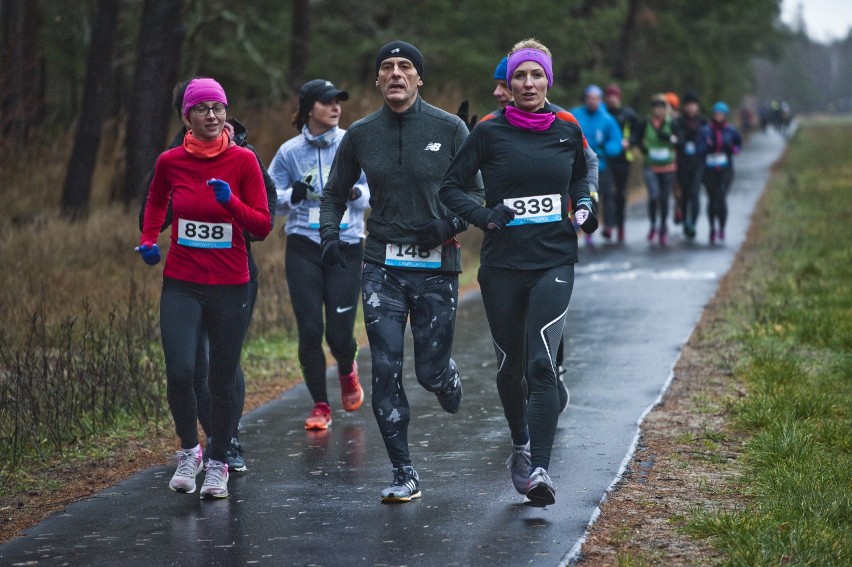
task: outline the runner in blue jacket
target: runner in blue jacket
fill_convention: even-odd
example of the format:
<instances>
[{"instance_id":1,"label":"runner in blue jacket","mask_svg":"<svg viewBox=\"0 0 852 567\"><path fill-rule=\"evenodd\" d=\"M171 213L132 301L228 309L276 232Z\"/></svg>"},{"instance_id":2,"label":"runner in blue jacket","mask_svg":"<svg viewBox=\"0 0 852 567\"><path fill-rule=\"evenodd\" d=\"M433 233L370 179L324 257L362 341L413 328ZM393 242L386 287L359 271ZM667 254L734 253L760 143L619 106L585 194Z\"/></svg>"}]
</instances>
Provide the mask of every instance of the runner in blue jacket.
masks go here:
<instances>
[{"instance_id":1,"label":"runner in blue jacket","mask_svg":"<svg viewBox=\"0 0 852 567\"><path fill-rule=\"evenodd\" d=\"M570 111L576 118L590 147L598 157L598 191L603 203L604 219L604 230L607 234L611 234L613 228L617 226L614 190L614 183L612 172L607 163L607 158L615 158L623 152L621 128L615 118L610 114L602 103L603 91L596 85L589 85L584 92L584 104L574 108ZM591 244L591 235L587 235L587 243Z\"/></svg>"}]
</instances>

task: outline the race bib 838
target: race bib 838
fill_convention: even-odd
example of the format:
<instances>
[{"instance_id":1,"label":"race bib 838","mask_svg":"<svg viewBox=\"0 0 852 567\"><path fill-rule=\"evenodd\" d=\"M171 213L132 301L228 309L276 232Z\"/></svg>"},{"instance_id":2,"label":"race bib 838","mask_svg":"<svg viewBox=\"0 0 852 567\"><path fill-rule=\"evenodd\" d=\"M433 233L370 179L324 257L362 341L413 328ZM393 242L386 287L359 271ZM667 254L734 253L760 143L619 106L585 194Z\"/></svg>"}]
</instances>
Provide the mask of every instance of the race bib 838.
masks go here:
<instances>
[{"instance_id":1,"label":"race bib 838","mask_svg":"<svg viewBox=\"0 0 852 567\"><path fill-rule=\"evenodd\" d=\"M209 223L198 221L183 219L179 219L178 232L178 243L186 246L200 248L230 248L232 245L232 223Z\"/></svg>"}]
</instances>

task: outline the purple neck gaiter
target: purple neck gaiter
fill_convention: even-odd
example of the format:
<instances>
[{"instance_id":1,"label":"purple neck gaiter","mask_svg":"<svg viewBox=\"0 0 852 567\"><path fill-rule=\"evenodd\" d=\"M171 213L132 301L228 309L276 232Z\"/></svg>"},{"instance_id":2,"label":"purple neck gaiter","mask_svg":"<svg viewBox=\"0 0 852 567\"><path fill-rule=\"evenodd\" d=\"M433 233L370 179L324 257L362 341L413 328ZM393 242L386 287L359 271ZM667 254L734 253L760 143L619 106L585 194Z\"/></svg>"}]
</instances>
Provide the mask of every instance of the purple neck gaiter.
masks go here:
<instances>
[{"instance_id":1,"label":"purple neck gaiter","mask_svg":"<svg viewBox=\"0 0 852 567\"><path fill-rule=\"evenodd\" d=\"M504 110L505 115L509 123L519 128L532 131L543 131L547 130L557 117L553 112L545 112L541 113L535 112L528 112L511 105L507 105Z\"/></svg>"}]
</instances>

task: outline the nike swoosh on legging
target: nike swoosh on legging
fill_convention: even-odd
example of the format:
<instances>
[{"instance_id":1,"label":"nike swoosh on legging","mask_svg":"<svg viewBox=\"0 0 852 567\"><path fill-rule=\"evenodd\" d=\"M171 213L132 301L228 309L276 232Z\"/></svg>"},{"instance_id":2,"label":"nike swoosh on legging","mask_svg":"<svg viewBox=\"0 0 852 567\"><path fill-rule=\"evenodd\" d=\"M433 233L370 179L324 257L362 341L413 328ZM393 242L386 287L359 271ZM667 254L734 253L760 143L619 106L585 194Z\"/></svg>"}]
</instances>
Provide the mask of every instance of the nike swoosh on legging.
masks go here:
<instances>
[{"instance_id":1,"label":"nike swoosh on legging","mask_svg":"<svg viewBox=\"0 0 852 567\"><path fill-rule=\"evenodd\" d=\"M353 309L354 306L343 307L345 308L338 307L336 308L336 312L339 314L341 314Z\"/></svg>"}]
</instances>

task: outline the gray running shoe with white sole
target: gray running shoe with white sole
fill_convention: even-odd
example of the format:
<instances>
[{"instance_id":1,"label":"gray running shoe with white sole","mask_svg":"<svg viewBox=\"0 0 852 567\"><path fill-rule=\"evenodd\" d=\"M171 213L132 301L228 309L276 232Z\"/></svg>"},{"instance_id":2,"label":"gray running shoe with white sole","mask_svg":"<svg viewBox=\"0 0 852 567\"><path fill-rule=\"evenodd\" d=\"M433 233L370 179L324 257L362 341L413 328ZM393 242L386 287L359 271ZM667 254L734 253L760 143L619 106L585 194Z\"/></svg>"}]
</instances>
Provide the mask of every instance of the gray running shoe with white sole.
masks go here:
<instances>
[{"instance_id":1,"label":"gray running shoe with white sole","mask_svg":"<svg viewBox=\"0 0 852 567\"><path fill-rule=\"evenodd\" d=\"M555 495L556 489L555 485L550 478L546 470L541 467L536 467L530 476L526 495L529 500L530 505L543 507L544 506L555 504Z\"/></svg>"},{"instance_id":2,"label":"gray running shoe with white sole","mask_svg":"<svg viewBox=\"0 0 852 567\"><path fill-rule=\"evenodd\" d=\"M210 459L205 467L206 475L200 493L200 499L211 498L227 498L229 495L227 485L229 476L227 464L216 460Z\"/></svg>"},{"instance_id":3,"label":"gray running shoe with white sole","mask_svg":"<svg viewBox=\"0 0 852 567\"><path fill-rule=\"evenodd\" d=\"M405 466L394 469L394 480L392 484L382 491L382 502L407 502L413 499L420 498L422 494L419 488L419 476L413 467L409 466Z\"/></svg>"},{"instance_id":4,"label":"gray running shoe with white sole","mask_svg":"<svg viewBox=\"0 0 852 567\"><path fill-rule=\"evenodd\" d=\"M172 491L186 493L194 493L196 489L196 477L203 467L202 462L202 451L200 447L195 447L197 448L177 451L178 466L170 481L169 487Z\"/></svg>"}]
</instances>

